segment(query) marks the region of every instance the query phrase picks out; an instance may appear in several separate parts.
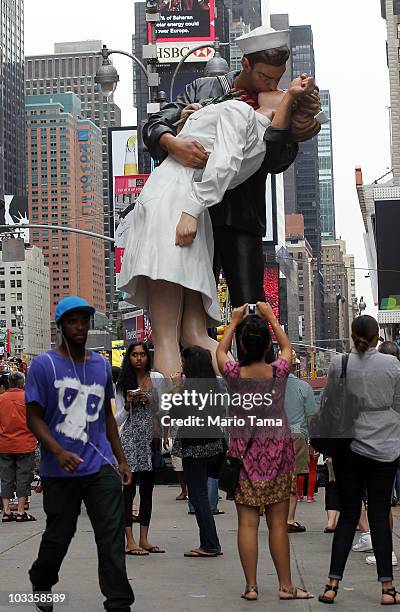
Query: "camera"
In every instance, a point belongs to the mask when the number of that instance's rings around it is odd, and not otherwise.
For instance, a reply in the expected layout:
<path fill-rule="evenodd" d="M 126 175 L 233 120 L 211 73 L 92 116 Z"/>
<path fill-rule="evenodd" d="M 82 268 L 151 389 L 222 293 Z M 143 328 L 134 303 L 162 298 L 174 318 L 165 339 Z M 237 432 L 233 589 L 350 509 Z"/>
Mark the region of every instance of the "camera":
<path fill-rule="evenodd" d="M 256 304 L 248 304 L 247 307 L 246 311 L 246 315 L 253 315 L 257 314 L 257 309 Z"/>

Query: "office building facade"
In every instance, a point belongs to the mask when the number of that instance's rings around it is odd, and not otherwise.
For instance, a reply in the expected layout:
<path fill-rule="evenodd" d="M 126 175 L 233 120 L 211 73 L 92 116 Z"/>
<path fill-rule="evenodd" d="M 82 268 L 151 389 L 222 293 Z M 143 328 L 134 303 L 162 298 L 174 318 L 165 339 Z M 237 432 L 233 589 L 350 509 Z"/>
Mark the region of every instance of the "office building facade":
<path fill-rule="evenodd" d="M 94 81 L 95 74 L 103 61 L 99 53 L 102 47 L 102 40 L 90 40 L 77 42 L 55 43 L 53 55 L 30 56 L 26 58 L 25 75 L 25 87 L 27 95 L 53 94 L 71 92 L 75 93 L 80 99 L 82 104 L 82 117 L 89 119 L 102 130 L 102 162 L 103 174 L 102 185 L 103 195 L 104 225 L 99 233 L 109 236 L 113 230 L 110 226 L 110 207 L 108 173 L 109 166 L 108 151 L 108 127 L 121 126 L 121 111 L 112 99 L 108 100 L 103 97 L 99 87 Z M 110 316 L 113 311 L 115 284 L 115 273 L 114 256 L 110 245 L 107 241 L 104 246 L 105 260 L 105 286 L 106 312 Z"/>
<path fill-rule="evenodd" d="M 346 242 L 340 239 L 333 241 L 324 241 L 322 245 L 322 268 L 325 284 L 324 306 L 325 310 L 325 328 L 326 338 L 324 342 L 324 348 L 332 348 L 340 352 L 350 350 L 350 333 L 354 310 L 355 287 L 354 268 L 354 258 L 346 252 Z M 353 262 L 353 269 L 348 268 Z"/>
<path fill-rule="evenodd" d="M 316 338 L 316 321 L 314 303 L 314 260 L 311 246 L 305 236 L 304 225 L 304 220 L 301 214 L 295 214 L 291 215 L 286 215 L 286 250 L 293 258 L 297 264 L 298 282 L 298 316 L 300 336 L 303 342 L 310 347 L 315 346 Z"/>
<path fill-rule="evenodd" d="M 80 98 L 72 93 L 59 94 L 47 94 L 26 96 L 27 143 L 28 153 L 29 216 L 33 223 L 73 227 L 101 234 L 104 227 L 104 215 L 102 181 L 102 131 L 90 120 L 82 118 Z M 45 262 L 50 271 L 51 301 L 51 315 L 53 320 L 56 305 L 59 300 L 70 295 L 80 295 L 89 301 L 101 313 L 105 312 L 104 245 L 102 241 L 70 232 L 62 232 L 57 230 L 33 229 L 31 233 L 31 241 L 42 249 Z"/>
<path fill-rule="evenodd" d="M 24 91 L 24 0 L 0 0 L 0 50 L 1 54 L 0 69 L 0 201 L 4 203 L 4 195 L 15 195 L 22 196 L 26 195 L 26 167 Z"/>
<path fill-rule="evenodd" d="M 8 331 L 6 335 L 9 339 L 9 347 L 11 355 L 19 357 L 26 356 L 29 364 L 32 358 L 41 354 L 50 348 L 50 299 L 49 268 L 45 264 L 43 253 L 38 247 L 34 246 L 25 247 L 25 260 L 18 262 L 3 262 L 0 252 L 0 327 Z M 6 351 L 5 343 L 1 343 L 1 354 Z"/>
<path fill-rule="evenodd" d="M 381 14 L 386 23 L 386 51 L 390 93 L 391 145 L 391 177 L 386 175 L 370 184 L 364 184 L 361 167 L 355 167 L 355 181 L 365 230 L 364 241 L 369 269 L 369 274 L 374 303 L 378 308 L 378 322 L 385 331 L 385 339 L 398 339 L 400 332 L 400 302 L 398 286 L 398 275 L 391 270 L 399 270 L 400 260 L 396 247 L 400 228 L 399 224 L 400 212 L 400 82 L 399 78 L 400 68 L 400 2 L 396 0 L 380 0 Z M 378 166 L 377 175 L 381 174 Z"/>

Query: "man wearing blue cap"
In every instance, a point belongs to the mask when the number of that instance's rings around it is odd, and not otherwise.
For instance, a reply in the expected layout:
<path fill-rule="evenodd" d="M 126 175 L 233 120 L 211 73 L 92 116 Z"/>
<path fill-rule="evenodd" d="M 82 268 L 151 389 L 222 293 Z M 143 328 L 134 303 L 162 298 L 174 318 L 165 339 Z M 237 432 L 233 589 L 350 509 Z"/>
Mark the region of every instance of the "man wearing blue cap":
<path fill-rule="evenodd" d="M 84 501 L 95 535 L 98 553 L 100 589 L 105 597 L 104 608 L 109 611 L 128 612 L 135 598 L 126 574 L 124 547 L 124 515 L 121 483 L 130 484 L 131 474 L 121 447 L 119 436 L 110 401 L 114 397 L 111 367 L 108 361 L 98 354 L 85 349 L 91 317 L 96 310 L 80 297 L 67 297 L 57 304 L 55 319 L 62 338 L 60 346 L 34 359 L 29 371 L 26 384 L 27 419 L 29 428 L 41 443 L 41 460 L 40 471 L 43 487 L 43 503 L 47 520 L 38 555 L 29 573 L 34 592 L 49 592 L 58 581 L 59 570 L 75 531 L 82 501 Z M 43 612 L 52 612 L 52 603 L 36 604 L 36 609 Z M 76 610 L 80 608 L 79 603 L 71 601 L 70 605 Z M 115 471 L 116 462 L 120 476 Z"/>

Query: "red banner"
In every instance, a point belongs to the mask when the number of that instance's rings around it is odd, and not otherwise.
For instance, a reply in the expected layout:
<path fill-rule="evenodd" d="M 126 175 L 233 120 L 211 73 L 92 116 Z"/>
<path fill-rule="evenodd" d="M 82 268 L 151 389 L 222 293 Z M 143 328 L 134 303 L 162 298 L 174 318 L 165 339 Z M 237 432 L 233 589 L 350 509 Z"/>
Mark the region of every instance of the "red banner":
<path fill-rule="evenodd" d="M 115 267 L 116 273 L 120 273 L 122 265 L 122 260 L 125 248 L 116 248 L 115 251 Z"/>
<path fill-rule="evenodd" d="M 134 175 L 115 176 L 115 195 L 126 195 L 128 194 L 139 195 L 145 184 L 149 176 L 148 174 L 138 174 Z"/>

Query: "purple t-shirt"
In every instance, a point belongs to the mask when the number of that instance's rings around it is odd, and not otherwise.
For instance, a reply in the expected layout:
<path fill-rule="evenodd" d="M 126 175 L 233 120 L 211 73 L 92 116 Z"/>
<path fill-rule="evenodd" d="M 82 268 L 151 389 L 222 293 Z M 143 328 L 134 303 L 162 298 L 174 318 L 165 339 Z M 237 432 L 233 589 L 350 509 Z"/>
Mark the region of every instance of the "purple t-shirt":
<path fill-rule="evenodd" d="M 115 462 L 112 450 L 106 435 L 106 429 L 104 400 L 114 397 L 111 368 L 109 362 L 93 351 L 86 363 L 73 363 L 55 351 L 51 350 L 34 359 L 29 369 L 25 391 L 26 403 L 38 403 L 43 409 L 43 419 L 47 424 L 52 435 L 65 450 L 75 453 L 84 460 L 73 473 L 69 472 L 61 467 L 53 453 L 49 451 L 45 445 L 41 444 L 41 454 L 40 475 L 44 477 L 80 477 L 98 472 L 104 464 Z"/>

